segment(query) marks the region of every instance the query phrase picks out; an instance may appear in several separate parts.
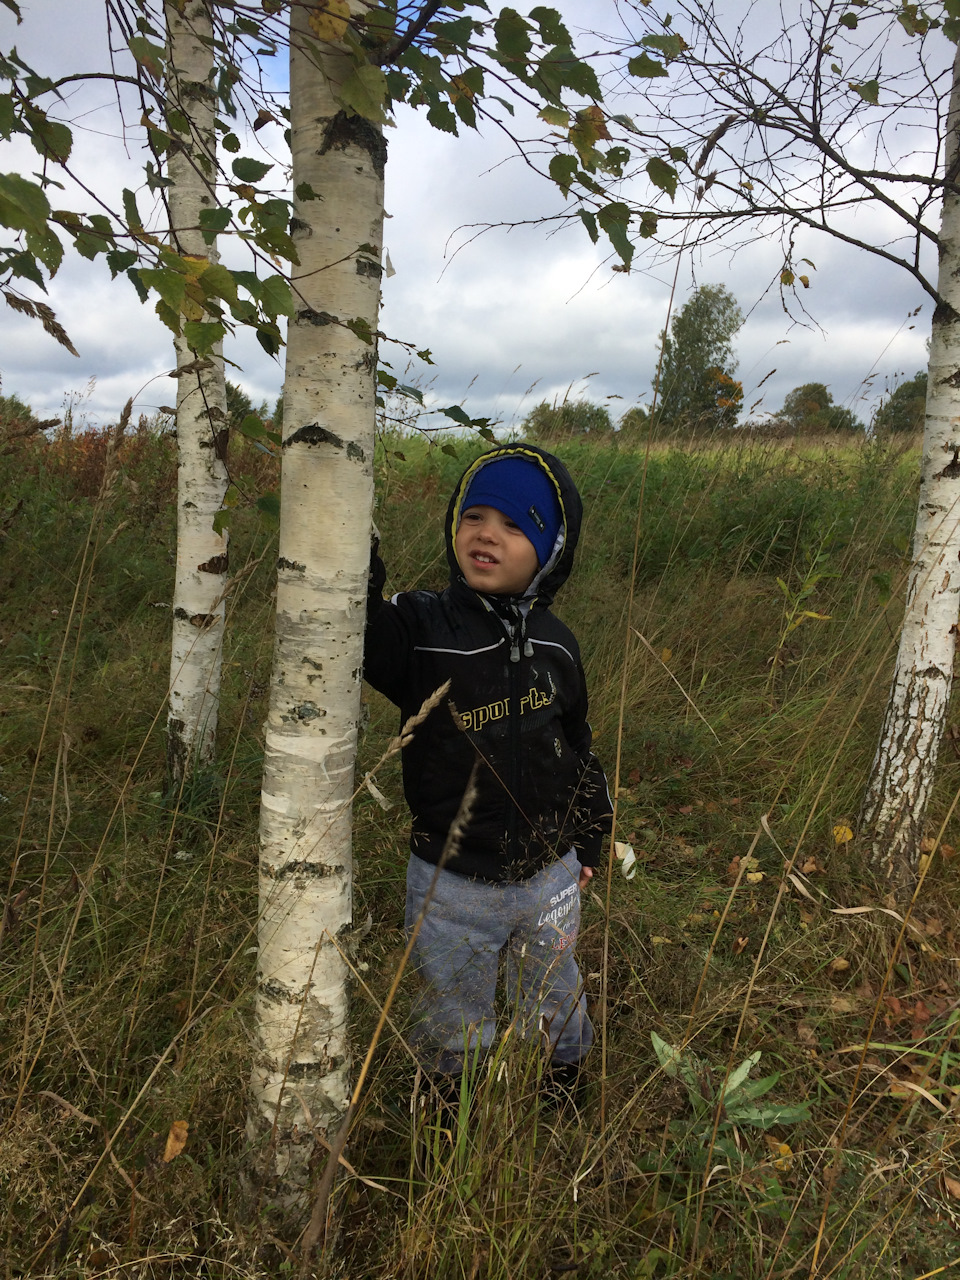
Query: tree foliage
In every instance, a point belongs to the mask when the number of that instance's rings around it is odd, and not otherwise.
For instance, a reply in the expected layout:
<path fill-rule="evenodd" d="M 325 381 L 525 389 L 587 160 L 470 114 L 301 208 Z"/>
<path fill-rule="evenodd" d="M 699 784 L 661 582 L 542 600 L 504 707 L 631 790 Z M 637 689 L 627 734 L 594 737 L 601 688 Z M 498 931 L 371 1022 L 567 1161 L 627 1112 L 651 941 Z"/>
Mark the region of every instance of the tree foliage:
<path fill-rule="evenodd" d="M 543 401 L 529 413 L 522 424 L 521 431 L 524 436 L 533 440 L 554 441 L 587 436 L 593 438 L 610 435 L 614 429 L 608 408 L 583 399 L 570 401 L 566 400 L 559 404 Z"/>
<path fill-rule="evenodd" d="M 900 384 L 878 410 L 873 423 L 876 432 L 913 433 L 922 431 L 924 427 L 928 378 L 926 371 L 919 371 L 909 380 Z"/>
<path fill-rule="evenodd" d="M 669 335 L 661 334 L 663 357 L 659 378 L 659 405 L 655 416 L 659 428 L 700 431 L 735 425 L 742 402 L 742 386 L 733 377 L 737 364 L 733 351 L 733 339 L 743 322 L 743 314 L 735 298 L 723 284 L 698 286 L 672 319 Z"/>
<path fill-rule="evenodd" d="M 788 393 L 778 416 L 794 433 L 806 435 L 819 435 L 833 433 L 863 431 L 863 425 L 850 410 L 834 403 L 833 396 L 824 383 L 815 383 L 802 384 Z"/>

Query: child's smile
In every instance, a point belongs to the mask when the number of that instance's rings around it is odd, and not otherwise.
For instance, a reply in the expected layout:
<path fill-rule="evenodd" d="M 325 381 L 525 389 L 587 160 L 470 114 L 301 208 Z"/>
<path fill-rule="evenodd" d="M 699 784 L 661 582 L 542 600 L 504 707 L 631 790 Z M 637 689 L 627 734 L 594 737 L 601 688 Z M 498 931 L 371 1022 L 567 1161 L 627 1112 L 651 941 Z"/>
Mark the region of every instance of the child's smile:
<path fill-rule="evenodd" d="M 454 539 L 456 557 L 470 588 L 492 594 L 522 594 L 533 579 L 539 566 L 536 552 L 532 544 L 516 523 L 492 506 L 473 506 L 464 513 Z"/>

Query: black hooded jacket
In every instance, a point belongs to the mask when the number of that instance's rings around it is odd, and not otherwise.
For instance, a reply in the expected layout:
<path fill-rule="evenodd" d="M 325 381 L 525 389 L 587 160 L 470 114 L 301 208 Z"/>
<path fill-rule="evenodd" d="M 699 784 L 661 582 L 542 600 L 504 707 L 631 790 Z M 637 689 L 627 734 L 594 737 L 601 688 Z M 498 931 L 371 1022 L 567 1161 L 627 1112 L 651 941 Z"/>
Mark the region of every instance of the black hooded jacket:
<path fill-rule="evenodd" d="M 452 584 L 443 592 L 415 591 L 399 594 L 387 603 L 379 596 L 386 573 L 376 560 L 369 599 L 364 674 L 372 685 L 399 706 L 403 723 L 449 678 L 450 689 L 403 750 L 404 791 L 412 816 L 411 849 L 422 860 L 437 864 L 476 761 L 478 792 L 466 830 L 446 868 L 461 874 L 493 882 L 524 880 L 574 847 L 581 864 L 593 867 L 599 861 L 604 833 L 610 830 L 611 804 L 603 771 L 592 753 L 585 682 L 577 643 L 570 630 L 550 612 L 549 604 L 571 570 L 582 517 L 581 499 L 566 468 L 555 457 L 531 445 L 513 444 L 480 456 L 459 480 L 448 507 L 444 529 Z M 541 465 L 556 486 L 563 518 L 562 542 L 522 597 L 485 596 L 468 587 L 452 547 L 464 493 L 480 468 L 505 456 L 520 456 Z"/>

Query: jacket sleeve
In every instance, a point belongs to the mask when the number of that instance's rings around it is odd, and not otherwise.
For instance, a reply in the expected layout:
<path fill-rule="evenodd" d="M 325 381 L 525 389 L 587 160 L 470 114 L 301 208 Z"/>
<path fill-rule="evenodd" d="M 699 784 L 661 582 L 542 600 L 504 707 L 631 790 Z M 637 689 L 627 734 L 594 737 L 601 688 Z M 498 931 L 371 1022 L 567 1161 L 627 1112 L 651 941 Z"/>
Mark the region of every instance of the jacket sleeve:
<path fill-rule="evenodd" d="M 592 734 L 587 718 L 587 697 L 585 677 L 578 661 L 580 689 L 576 703 L 563 718 L 564 730 L 568 741 L 580 760 L 582 770 L 574 805 L 573 843 L 582 866 L 597 867 L 603 860 L 604 837 L 612 830 L 612 804 L 604 770 L 591 748 Z"/>
<path fill-rule="evenodd" d="M 375 547 L 371 556 L 364 649 L 364 677 L 372 686 L 399 706 L 403 703 L 403 691 L 409 687 L 409 670 L 413 652 L 413 620 L 408 610 L 402 608 L 403 596 L 396 597 L 391 601 L 383 601 L 382 591 L 386 581 L 386 570 Z"/>

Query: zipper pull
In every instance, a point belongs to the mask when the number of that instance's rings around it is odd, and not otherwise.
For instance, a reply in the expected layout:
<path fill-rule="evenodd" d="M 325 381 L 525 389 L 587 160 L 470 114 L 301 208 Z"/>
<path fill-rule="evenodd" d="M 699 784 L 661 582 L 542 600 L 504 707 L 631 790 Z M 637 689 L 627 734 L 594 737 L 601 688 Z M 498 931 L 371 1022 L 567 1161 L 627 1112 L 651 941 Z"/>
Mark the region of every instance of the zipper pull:
<path fill-rule="evenodd" d="M 510 657 L 510 663 L 519 663 L 520 659 L 520 650 L 518 638 L 514 635 L 511 642 Z"/>
<path fill-rule="evenodd" d="M 528 659 L 533 657 L 534 653 L 532 641 L 528 638 L 526 638 L 523 653 L 524 657 L 528 658 Z"/>

